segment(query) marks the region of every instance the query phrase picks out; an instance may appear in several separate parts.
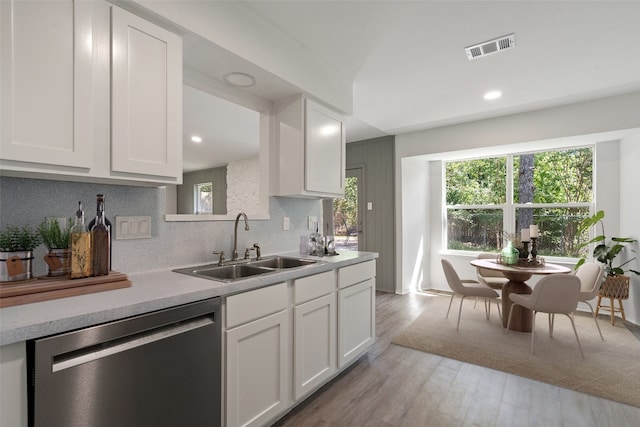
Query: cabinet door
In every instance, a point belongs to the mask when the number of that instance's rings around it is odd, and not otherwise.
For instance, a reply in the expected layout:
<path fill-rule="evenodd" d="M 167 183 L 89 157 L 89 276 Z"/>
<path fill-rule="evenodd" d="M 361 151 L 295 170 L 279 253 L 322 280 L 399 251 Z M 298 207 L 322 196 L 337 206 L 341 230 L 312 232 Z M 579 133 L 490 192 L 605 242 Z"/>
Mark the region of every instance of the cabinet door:
<path fill-rule="evenodd" d="M 88 168 L 92 166 L 92 139 L 91 130 L 92 116 L 92 2 L 74 1 L 13 1 L 0 1 L 0 73 L 1 159 L 42 164 Z"/>
<path fill-rule="evenodd" d="M 182 179 L 182 40 L 176 35 L 117 7 L 112 7 L 112 14 L 112 160 L 111 171 L 117 173 L 132 173 L 174 178 L 180 183 Z"/>
<path fill-rule="evenodd" d="M 305 190 L 309 192 L 321 193 L 328 195 L 344 196 L 345 170 L 345 130 L 342 116 L 312 101 L 307 99 L 306 103 L 305 150 Z"/>
<path fill-rule="evenodd" d="M 294 396 L 296 400 L 314 389 L 324 381 L 332 376 L 336 369 L 336 294 L 333 293 L 294 307 Z"/>
<path fill-rule="evenodd" d="M 289 368 L 289 324 L 287 311 L 283 311 L 230 330 L 226 332 L 226 397 L 226 408 L 227 426 L 260 426 L 288 407 L 289 382 L 291 377 L 287 372 Z"/>
<path fill-rule="evenodd" d="M 339 291 L 338 296 L 338 363 L 341 368 L 364 352 L 364 350 L 374 343 L 375 339 L 375 279 L 370 279 Z"/>

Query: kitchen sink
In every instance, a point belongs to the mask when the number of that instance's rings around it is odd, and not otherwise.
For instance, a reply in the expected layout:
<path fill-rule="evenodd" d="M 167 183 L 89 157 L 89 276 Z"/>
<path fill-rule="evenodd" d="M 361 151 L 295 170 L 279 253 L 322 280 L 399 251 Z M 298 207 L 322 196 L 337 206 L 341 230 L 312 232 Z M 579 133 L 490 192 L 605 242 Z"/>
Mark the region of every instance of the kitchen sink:
<path fill-rule="evenodd" d="M 206 268 L 196 268 L 192 269 L 192 273 L 197 276 L 203 276 L 208 278 L 217 279 L 225 281 L 230 281 L 257 275 L 273 272 L 275 270 L 262 267 L 243 264 L 233 264 L 231 265 L 210 267 Z"/>
<path fill-rule="evenodd" d="M 251 262 L 250 265 L 280 269 L 294 268 L 299 267 L 316 264 L 318 261 L 307 259 L 296 258 L 286 257 L 277 256 L 275 257 L 271 257 Z"/>
<path fill-rule="evenodd" d="M 172 270 L 175 272 L 213 280 L 227 282 L 239 280 L 244 278 L 276 272 L 280 270 L 287 269 L 298 268 L 319 263 L 315 260 L 305 259 L 290 257 L 275 256 L 253 261 L 243 260 L 226 265 L 210 264 L 199 266 Z"/>

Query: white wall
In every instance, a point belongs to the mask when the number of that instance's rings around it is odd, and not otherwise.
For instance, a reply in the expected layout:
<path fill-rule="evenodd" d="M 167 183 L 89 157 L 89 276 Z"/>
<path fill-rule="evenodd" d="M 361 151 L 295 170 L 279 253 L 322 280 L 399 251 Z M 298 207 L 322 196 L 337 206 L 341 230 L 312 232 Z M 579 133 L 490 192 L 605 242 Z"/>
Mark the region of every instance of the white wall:
<path fill-rule="evenodd" d="M 623 235 L 638 235 L 638 221 L 633 221 L 633 212 L 638 212 L 638 197 L 619 197 L 616 189 L 620 186 L 620 194 L 638 192 L 638 186 L 624 182 L 640 182 L 637 171 L 640 158 L 637 146 L 640 138 L 640 92 L 560 107 L 445 127 L 396 136 L 396 218 L 403 218 L 397 233 L 402 250 L 397 257 L 397 292 L 407 292 L 416 287 L 416 277 L 422 277 L 421 287 L 448 290 L 439 260 L 442 255 L 442 228 L 441 159 L 491 155 L 517 151 L 589 144 L 596 144 L 596 185 L 597 209 L 604 209 L 607 215 L 608 233 L 619 232 Z M 451 260 L 462 277 L 475 278 L 475 269 L 469 265 L 469 256 L 447 254 L 447 258 Z M 637 324 L 640 313 L 640 288 L 627 303 L 629 314 L 628 319 Z M 416 208 L 416 195 L 421 191 L 427 193 L 428 207 L 424 211 Z M 423 272 L 414 273 L 415 259 L 422 259 Z M 414 171 L 420 170 L 419 161 L 424 162 L 425 179 Z M 416 245 L 418 241 L 428 242 L 428 247 Z M 620 164 L 627 164 L 626 169 L 618 172 Z M 425 222 L 423 226 L 415 226 L 421 221 Z M 425 234 L 419 235 L 421 228 Z"/>
<path fill-rule="evenodd" d="M 252 212 L 260 212 L 259 188 L 260 174 L 259 160 L 256 156 L 255 158 L 230 162 L 227 166 L 227 211 L 231 213 L 236 213 L 241 211 Z"/>
<path fill-rule="evenodd" d="M 619 171 L 620 181 L 620 236 L 629 237 L 640 240 L 640 134 L 635 134 L 623 139 L 620 144 L 620 167 Z M 640 277 L 631 273 L 630 299 L 624 304 L 628 320 L 640 324 Z M 636 259 L 627 265 L 637 271 L 640 271 L 640 259 Z M 627 254 L 631 257 L 640 255 L 640 246 L 637 241 L 632 247 L 636 254 Z"/>
<path fill-rule="evenodd" d="M 428 235 L 426 228 L 428 224 L 429 212 L 428 206 L 429 202 L 429 192 L 424 191 L 424 186 L 428 179 L 429 168 L 427 163 L 421 160 L 407 158 L 402 160 L 402 179 L 405 184 L 403 189 L 409 197 L 402 198 L 403 205 L 401 214 L 395 217 L 399 219 L 396 224 L 396 235 L 400 236 L 403 230 L 407 230 L 405 237 L 398 246 L 397 256 L 406 262 L 397 265 L 402 269 L 402 277 L 407 278 L 401 284 L 400 290 L 396 286 L 397 292 L 408 293 L 425 287 L 424 279 L 425 265 L 430 256 L 430 243 L 424 240 Z"/>

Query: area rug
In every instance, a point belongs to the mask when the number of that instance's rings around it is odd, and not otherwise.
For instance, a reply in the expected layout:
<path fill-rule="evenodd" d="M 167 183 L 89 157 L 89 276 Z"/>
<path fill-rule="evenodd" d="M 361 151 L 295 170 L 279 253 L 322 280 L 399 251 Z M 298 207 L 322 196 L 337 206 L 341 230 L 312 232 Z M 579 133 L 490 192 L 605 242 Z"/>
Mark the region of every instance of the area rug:
<path fill-rule="evenodd" d="M 585 315 L 576 315 L 575 320 L 585 359 L 581 358 L 569 319 L 563 315 L 556 315 L 553 338 L 549 337 L 547 314 L 539 313 L 536 317 L 536 329 L 534 355 L 530 354 L 530 333 L 510 331 L 506 334 L 499 321 L 495 303 L 492 307 L 490 320 L 486 321 L 484 303 L 466 299 L 463 305 L 460 331 L 455 331 L 460 298 L 455 297 L 449 318 L 445 318 L 450 295 L 428 295 L 431 300 L 424 312 L 391 343 L 490 368 L 640 407 L 640 342 L 617 318 L 616 326 L 611 325 L 609 318 L 598 320 L 605 340 L 601 340 L 592 318 Z"/>

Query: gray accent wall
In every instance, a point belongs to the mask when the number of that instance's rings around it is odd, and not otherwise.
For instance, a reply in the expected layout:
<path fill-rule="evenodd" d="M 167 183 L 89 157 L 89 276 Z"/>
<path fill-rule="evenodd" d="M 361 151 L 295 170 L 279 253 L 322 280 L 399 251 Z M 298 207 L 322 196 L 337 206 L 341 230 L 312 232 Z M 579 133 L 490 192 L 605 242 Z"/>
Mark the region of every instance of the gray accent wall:
<path fill-rule="evenodd" d="M 224 250 L 230 260 L 232 250 L 234 221 L 165 222 L 166 191 L 164 187 L 143 187 L 119 185 L 69 182 L 35 179 L 0 177 L 0 229 L 10 225 L 30 225 L 35 228 L 46 216 L 65 217 L 75 216 L 78 201 L 84 201 L 87 224 L 96 214 L 96 194 L 105 193 L 106 215 L 115 224 L 115 215 L 130 216 L 151 215 L 152 235 L 151 239 L 113 240 L 113 270 L 125 273 L 136 273 L 212 262 L 218 258 L 211 253 L 215 250 Z M 239 253 L 256 243 L 260 243 L 263 255 L 299 250 L 300 235 L 308 235 L 308 216 L 322 216 L 322 202 L 317 200 L 270 197 L 270 220 L 254 220 L 249 216 L 250 231 L 239 226 L 238 239 Z M 34 275 L 46 275 L 46 268 L 43 258 L 47 249 L 41 245 L 35 250 Z M 290 231 L 282 231 L 284 216 L 290 217 Z"/>
<path fill-rule="evenodd" d="M 378 290 L 391 292 L 395 292 L 395 249 L 394 188 L 394 161 L 395 139 L 392 135 L 373 139 L 349 143 L 346 147 L 346 168 L 364 167 L 364 175 L 365 208 L 363 224 L 365 246 L 359 249 L 365 251 L 378 252 L 376 286 Z M 366 210 L 367 202 L 372 202 L 372 210 Z"/>
<path fill-rule="evenodd" d="M 194 214 L 194 185 L 203 183 L 212 182 L 213 186 L 213 214 L 223 215 L 227 214 L 227 166 L 220 167 L 186 173 L 183 174 L 183 184 L 177 186 L 177 201 L 178 213 L 183 214 Z"/>

